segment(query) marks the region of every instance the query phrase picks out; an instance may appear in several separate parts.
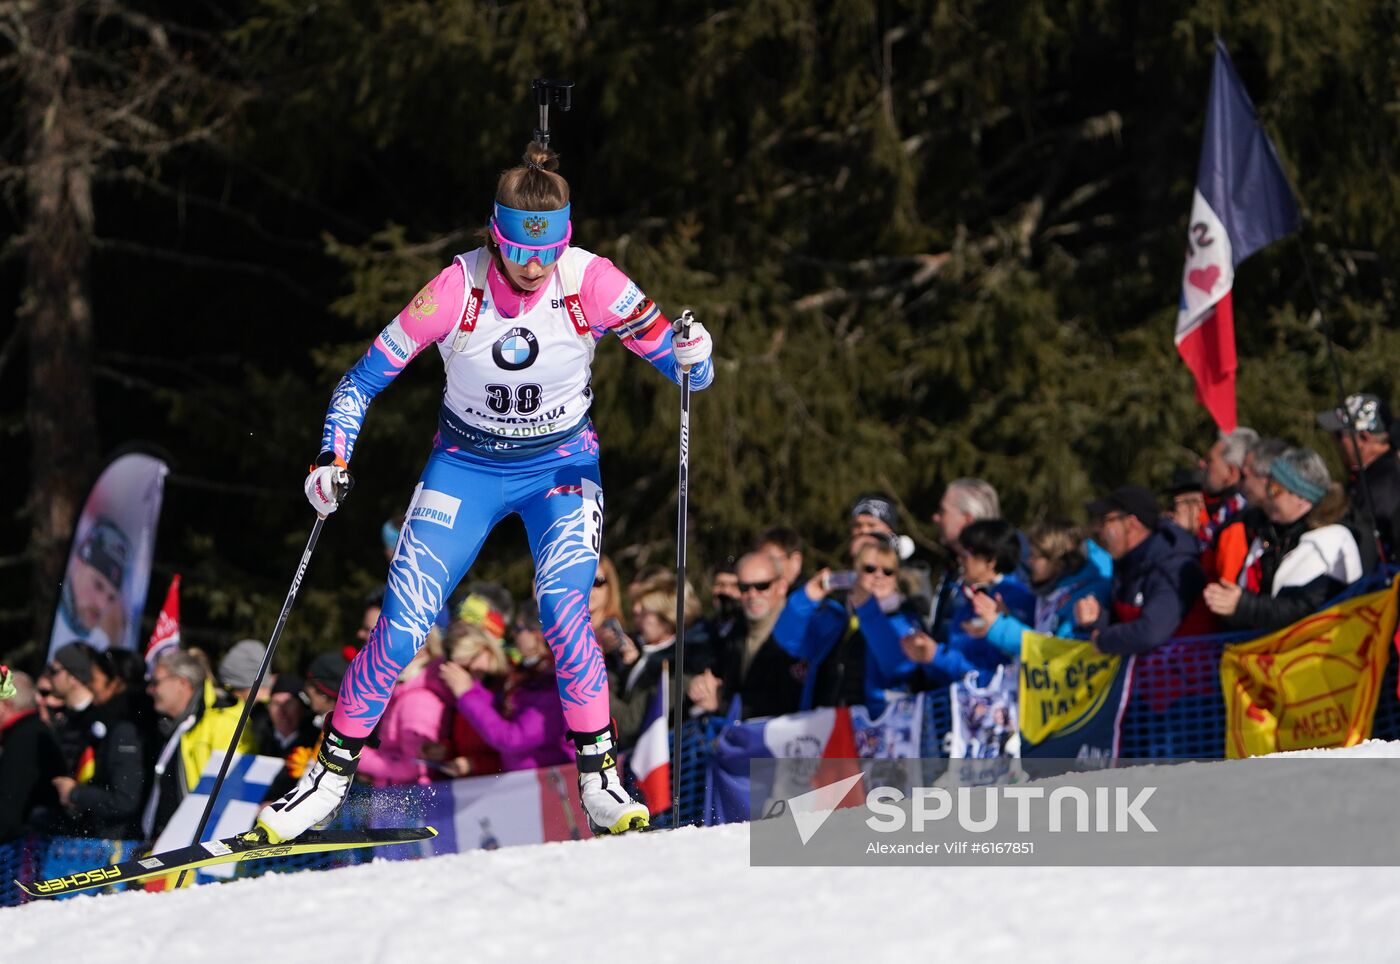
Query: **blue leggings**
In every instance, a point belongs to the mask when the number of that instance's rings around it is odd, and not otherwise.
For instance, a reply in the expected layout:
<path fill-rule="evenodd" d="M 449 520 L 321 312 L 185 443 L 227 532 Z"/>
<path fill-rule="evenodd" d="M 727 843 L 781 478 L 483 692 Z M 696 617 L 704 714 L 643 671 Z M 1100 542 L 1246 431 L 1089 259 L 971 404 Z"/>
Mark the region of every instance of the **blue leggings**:
<path fill-rule="evenodd" d="M 555 659 L 558 688 L 568 728 L 583 733 L 604 729 L 610 718 L 606 670 L 591 625 L 588 603 L 599 558 L 603 512 L 596 433 L 591 427 L 553 450 L 520 461 L 498 461 L 452 448 L 435 445 L 414 494 L 390 564 L 383 609 L 364 649 L 355 657 L 342 683 L 332 721 L 337 731 L 351 738 L 367 737 L 382 715 L 399 673 L 419 650 L 447 598 L 475 560 L 489 532 L 511 512 L 522 516 L 535 562 L 535 595 L 539 604 L 543 633 Z"/>

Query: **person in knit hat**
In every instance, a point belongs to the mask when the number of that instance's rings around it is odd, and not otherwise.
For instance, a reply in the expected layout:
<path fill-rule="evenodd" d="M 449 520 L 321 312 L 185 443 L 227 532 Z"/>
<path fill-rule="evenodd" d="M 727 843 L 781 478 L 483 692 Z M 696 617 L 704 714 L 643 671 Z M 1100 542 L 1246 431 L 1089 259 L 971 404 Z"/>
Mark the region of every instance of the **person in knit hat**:
<path fill-rule="evenodd" d="M 266 647 L 259 641 L 252 639 L 245 639 L 237 642 L 219 662 L 217 676 L 221 685 L 238 698 L 247 700 L 266 654 Z"/>
<path fill-rule="evenodd" d="M 1290 448 L 1271 463 L 1265 510 L 1277 536 L 1266 544 L 1257 539 L 1259 585 L 1253 589 L 1220 579 L 1204 589 L 1205 604 L 1232 629 L 1275 629 L 1291 624 L 1320 608 L 1327 600 L 1364 574 L 1357 533 L 1347 525 L 1349 503 L 1341 486 L 1333 482 L 1321 455 L 1310 449 Z"/>
<path fill-rule="evenodd" d="M 314 724 L 318 731 L 322 727 L 325 715 L 334 709 L 337 695 L 349 664 L 340 652 L 327 652 L 316 656 L 308 666 L 303 689 L 308 705 L 315 716 Z"/>

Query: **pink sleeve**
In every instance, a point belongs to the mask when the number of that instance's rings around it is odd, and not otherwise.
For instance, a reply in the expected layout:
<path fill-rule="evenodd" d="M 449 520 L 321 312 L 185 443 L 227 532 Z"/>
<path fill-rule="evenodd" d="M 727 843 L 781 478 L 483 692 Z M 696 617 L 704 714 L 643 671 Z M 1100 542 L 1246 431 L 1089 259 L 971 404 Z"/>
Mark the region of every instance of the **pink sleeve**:
<path fill-rule="evenodd" d="M 509 752 L 523 752 L 545 745 L 547 738 L 547 720 L 543 714 L 529 705 L 519 705 L 514 719 L 505 719 L 495 707 L 492 694 L 485 687 L 477 686 L 458 697 L 457 708 L 487 744 L 498 751 Z"/>
<path fill-rule="evenodd" d="M 443 340 L 456 326 L 464 309 L 466 280 L 463 268 L 454 260 L 417 293 L 414 297 L 380 333 L 371 348 L 379 350 L 390 365 L 401 368 L 428 345 Z"/>
<path fill-rule="evenodd" d="M 585 270 L 580 286 L 580 299 L 595 337 L 600 338 L 609 331 L 614 330 L 648 300 L 639 287 L 609 260 L 596 255 Z"/>
<path fill-rule="evenodd" d="M 400 752 L 407 756 L 420 756 L 423 741 L 446 742 L 443 728 L 446 706 L 432 691 L 425 687 L 408 694 L 413 697 L 403 708 L 400 725 Z"/>
<path fill-rule="evenodd" d="M 606 258 L 595 257 L 586 270 L 580 286 L 580 297 L 595 339 L 601 339 L 609 330 L 617 335 L 630 351 L 660 368 L 675 381 L 671 351 L 672 332 L 670 323 L 655 303 L 630 279 Z"/>

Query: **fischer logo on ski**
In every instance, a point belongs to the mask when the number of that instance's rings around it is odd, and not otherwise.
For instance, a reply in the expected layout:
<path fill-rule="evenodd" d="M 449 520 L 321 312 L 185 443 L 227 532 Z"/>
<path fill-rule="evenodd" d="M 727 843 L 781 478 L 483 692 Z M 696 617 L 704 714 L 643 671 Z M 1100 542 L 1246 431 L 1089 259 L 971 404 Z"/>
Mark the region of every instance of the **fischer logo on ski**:
<path fill-rule="evenodd" d="M 192 870 L 214 865 L 309 853 L 315 853 L 410 843 L 436 837 L 437 831 L 431 827 L 397 829 L 334 831 L 307 834 L 300 838 L 271 846 L 261 835 L 252 832 L 214 841 L 209 841 L 171 851 L 47 880 L 15 883 L 30 897 L 50 897 L 68 893 L 131 883 L 164 874 Z"/>

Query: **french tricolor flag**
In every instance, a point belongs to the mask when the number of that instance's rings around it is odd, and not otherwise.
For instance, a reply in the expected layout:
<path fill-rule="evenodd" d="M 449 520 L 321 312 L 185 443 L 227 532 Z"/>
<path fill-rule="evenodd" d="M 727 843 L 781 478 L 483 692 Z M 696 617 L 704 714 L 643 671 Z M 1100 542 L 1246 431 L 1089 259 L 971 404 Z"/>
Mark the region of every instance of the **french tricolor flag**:
<path fill-rule="evenodd" d="M 652 815 L 657 815 L 671 808 L 672 800 L 669 728 L 669 667 L 663 663 L 660 679 L 644 717 L 641 733 L 628 761 L 628 765 L 637 779 L 644 799 Z"/>
<path fill-rule="evenodd" d="M 1235 268 L 1254 252 L 1299 228 L 1299 207 L 1272 144 L 1260 125 L 1252 103 L 1233 66 L 1222 40 L 1216 38 L 1216 49 L 1198 177 L 1189 223 L 1187 251 L 1175 338 L 1177 349 L 1195 379 L 1198 398 L 1223 433 L 1237 428 L 1235 384 L 1236 363 L 1232 291 Z"/>

